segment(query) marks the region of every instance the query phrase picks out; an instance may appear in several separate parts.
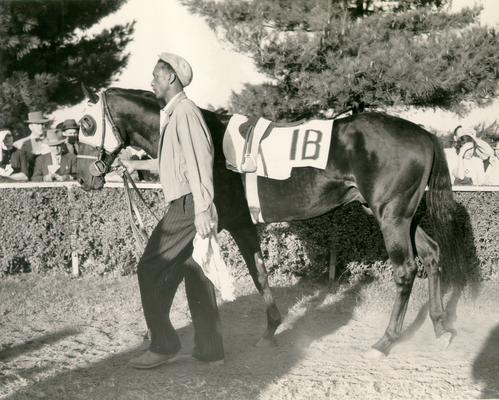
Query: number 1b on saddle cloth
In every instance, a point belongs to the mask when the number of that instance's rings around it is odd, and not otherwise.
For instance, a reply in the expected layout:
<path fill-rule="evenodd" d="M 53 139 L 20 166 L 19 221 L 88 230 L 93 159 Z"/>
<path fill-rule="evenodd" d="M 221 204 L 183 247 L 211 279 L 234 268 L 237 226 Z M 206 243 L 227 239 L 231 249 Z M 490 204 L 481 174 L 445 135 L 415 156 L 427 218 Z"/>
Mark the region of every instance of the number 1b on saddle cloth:
<path fill-rule="evenodd" d="M 289 178 L 293 168 L 302 167 L 326 168 L 328 159 L 333 120 L 319 120 L 301 121 L 293 123 L 275 123 L 263 118 L 248 118 L 242 115 L 234 114 L 230 120 L 223 141 L 223 147 L 227 168 L 236 172 L 244 174 L 244 178 L 246 195 L 254 223 L 264 222 L 261 214 L 257 182 L 257 176 L 273 179 L 284 180 Z"/>

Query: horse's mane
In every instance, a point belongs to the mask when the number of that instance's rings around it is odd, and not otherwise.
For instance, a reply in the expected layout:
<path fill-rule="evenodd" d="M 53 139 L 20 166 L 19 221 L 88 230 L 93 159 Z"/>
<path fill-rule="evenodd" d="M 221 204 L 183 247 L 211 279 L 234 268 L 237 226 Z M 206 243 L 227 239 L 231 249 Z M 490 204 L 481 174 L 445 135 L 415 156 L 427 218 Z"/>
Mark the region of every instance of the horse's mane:
<path fill-rule="evenodd" d="M 112 87 L 106 90 L 106 94 L 123 98 L 128 99 L 148 110 L 154 113 L 159 113 L 160 108 L 165 106 L 164 100 L 158 99 L 153 92 L 139 89 L 129 89 L 114 87 Z M 221 123 L 226 126 L 231 116 L 226 110 L 221 108 L 214 111 L 203 109 L 201 109 L 208 125 L 212 128 L 214 123 Z"/>
<path fill-rule="evenodd" d="M 136 89 L 129 89 L 114 87 L 112 87 L 106 90 L 106 94 L 111 95 L 121 96 L 127 98 L 132 99 L 148 108 L 152 109 L 158 112 L 160 108 L 164 106 L 164 104 L 161 104 L 161 101 L 157 99 L 153 92 L 144 90 Z"/>

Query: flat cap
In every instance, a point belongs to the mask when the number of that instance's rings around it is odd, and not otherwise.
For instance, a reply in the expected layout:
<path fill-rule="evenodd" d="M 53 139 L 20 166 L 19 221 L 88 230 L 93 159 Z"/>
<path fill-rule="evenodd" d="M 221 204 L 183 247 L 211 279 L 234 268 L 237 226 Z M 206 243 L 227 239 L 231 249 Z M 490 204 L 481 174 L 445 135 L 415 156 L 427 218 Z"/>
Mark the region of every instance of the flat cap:
<path fill-rule="evenodd" d="M 168 53 L 164 52 L 159 55 L 159 59 L 169 64 L 174 70 L 183 86 L 185 87 L 189 85 L 192 81 L 193 75 L 192 69 L 189 63 L 182 57 L 178 55 L 172 53 Z"/>

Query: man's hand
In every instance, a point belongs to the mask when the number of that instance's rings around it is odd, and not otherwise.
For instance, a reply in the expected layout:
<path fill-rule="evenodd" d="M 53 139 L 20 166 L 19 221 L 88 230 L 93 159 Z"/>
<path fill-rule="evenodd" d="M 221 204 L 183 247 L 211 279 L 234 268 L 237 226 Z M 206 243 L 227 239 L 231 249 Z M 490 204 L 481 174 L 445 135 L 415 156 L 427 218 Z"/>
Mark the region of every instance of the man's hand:
<path fill-rule="evenodd" d="M 136 160 L 129 160 L 121 159 L 119 160 L 121 165 L 117 167 L 115 171 L 118 175 L 123 176 L 125 169 L 131 174 L 136 171 L 136 163 L 132 162 Z"/>
<path fill-rule="evenodd" d="M 201 213 L 195 215 L 195 224 L 197 233 L 203 238 L 208 237 L 211 232 L 215 230 L 216 231 L 217 226 L 217 222 L 212 218 L 211 209 L 211 208 Z"/>
<path fill-rule="evenodd" d="M 43 181 L 47 182 L 51 182 L 55 180 L 55 178 L 54 174 L 48 174 L 43 176 Z"/>
<path fill-rule="evenodd" d="M 120 160 L 122 165 L 127 169 L 127 171 L 131 174 L 137 170 L 136 168 L 137 164 L 138 163 L 134 163 L 135 160 Z"/>

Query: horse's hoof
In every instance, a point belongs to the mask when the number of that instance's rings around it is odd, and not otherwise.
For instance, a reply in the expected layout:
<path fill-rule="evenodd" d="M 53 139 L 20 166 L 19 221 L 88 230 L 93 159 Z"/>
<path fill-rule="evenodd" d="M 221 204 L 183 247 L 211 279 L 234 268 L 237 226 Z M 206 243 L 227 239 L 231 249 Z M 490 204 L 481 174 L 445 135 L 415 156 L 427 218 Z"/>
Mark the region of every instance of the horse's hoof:
<path fill-rule="evenodd" d="M 437 338 L 437 342 L 439 346 L 442 350 L 446 350 L 450 345 L 453 339 L 454 335 L 452 332 L 446 332 Z"/>
<path fill-rule="evenodd" d="M 372 360 L 377 360 L 385 358 L 386 356 L 384 353 L 374 348 L 370 348 L 369 350 L 364 353 L 364 358 Z"/>
<path fill-rule="evenodd" d="M 256 343 L 256 347 L 264 348 L 275 347 L 277 344 L 275 340 L 276 339 L 271 339 L 263 338 L 263 337 Z"/>

